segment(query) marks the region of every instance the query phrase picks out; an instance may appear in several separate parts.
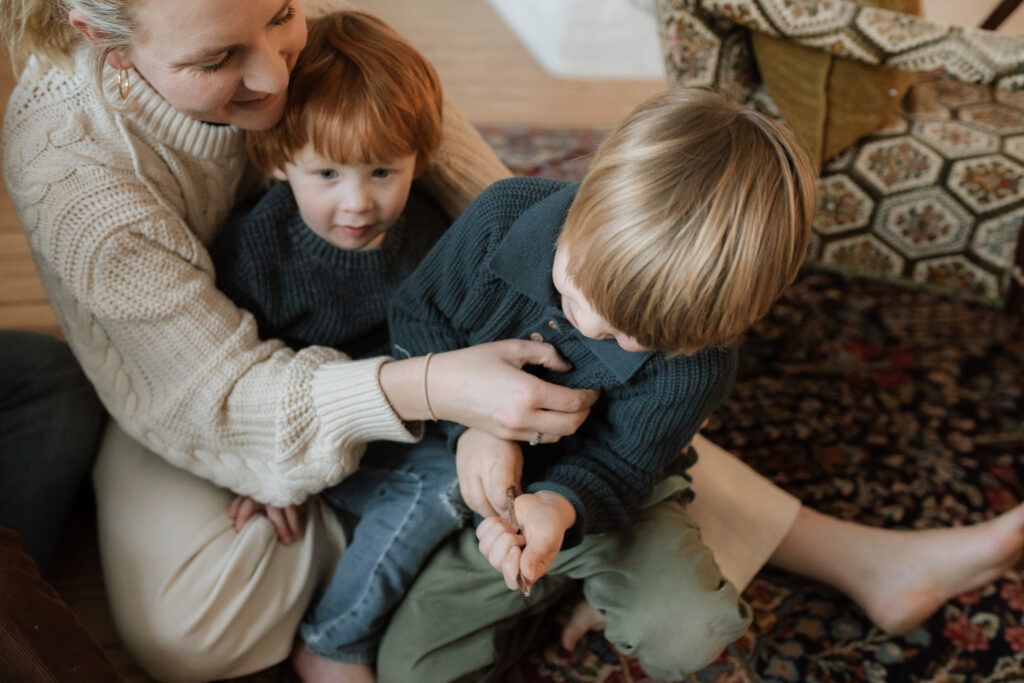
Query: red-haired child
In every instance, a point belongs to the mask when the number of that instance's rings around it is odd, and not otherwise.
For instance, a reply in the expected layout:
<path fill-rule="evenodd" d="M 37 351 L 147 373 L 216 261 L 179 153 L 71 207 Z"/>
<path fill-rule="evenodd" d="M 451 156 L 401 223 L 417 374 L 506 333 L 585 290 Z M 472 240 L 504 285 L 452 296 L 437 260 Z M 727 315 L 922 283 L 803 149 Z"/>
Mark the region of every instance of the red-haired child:
<path fill-rule="evenodd" d="M 391 295 L 448 227 L 448 217 L 412 186 L 441 140 L 442 92 L 433 67 L 389 26 L 369 15 L 348 10 L 310 22 L 308 43 L 294 67 L 283 118 L 271 129 L 249 134 L 248 149 L 254 165 L 279 180 L 225 231 L 213 251 L 219 288 L 256 317 L 263 338 L 282 338 L 293 350 L 316 344 L 336 347 L 355 357 L 388 354 L 387 310 Z M 372 680 L 378 642 L 388 618 L 436 544 L 462 524 L 466 509 L 459 503 L 454 460 L 442 438 L 428 436 L 416 446 L 381 441 L 370 445 L 357 472 L 321 494 L 333 507 L 360 519 L 327 589 L 304 617 L 292 662 L 304 680 Z M 301 533 L 300 508 L 274 508 L 242 496 L 228 510 L 238 529 L 256 512 L 266 512 L 284 543 Z"/>

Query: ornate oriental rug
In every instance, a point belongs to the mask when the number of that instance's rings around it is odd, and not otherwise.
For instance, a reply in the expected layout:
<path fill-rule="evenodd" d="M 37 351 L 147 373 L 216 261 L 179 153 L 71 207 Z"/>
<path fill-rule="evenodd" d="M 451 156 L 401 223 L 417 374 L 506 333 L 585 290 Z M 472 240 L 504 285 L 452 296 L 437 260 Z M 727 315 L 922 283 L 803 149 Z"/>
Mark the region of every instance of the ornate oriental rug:
<path fill-rule="evenodd" d="M 1024 499 L 1024 327 L 1020 315 L 888 285 L 810 271 L 803 273 L 771 313 L 742 342 L 738 382 L 704 434 L 821 512 L 869 524 L 897 528 L 928 528 L 982 521 Z M 895 638 L 873 627 L 860 610 L 841 595 L 821 585 L 780 572 L 764 569 L 744 594 L 756 613 L 753 625 L 714 665 L 690 678 L 695 681 L 849 682 L 854 681 L 1024 681 L 1024 568 L 1020 565 L 991 584 L 953 599 L 920 628 Z M 601 134 L 595 131 L 482 128 L 483 135 L 515 173 L 579 179 Z M 593 633 L 571 654 L 557 646 L 557 625 L 553 618 L 548 636 L 506 679 L 511 682 L 598 682 L 651 681 L 634 660 L 623 665 L 600 633 Z"/>

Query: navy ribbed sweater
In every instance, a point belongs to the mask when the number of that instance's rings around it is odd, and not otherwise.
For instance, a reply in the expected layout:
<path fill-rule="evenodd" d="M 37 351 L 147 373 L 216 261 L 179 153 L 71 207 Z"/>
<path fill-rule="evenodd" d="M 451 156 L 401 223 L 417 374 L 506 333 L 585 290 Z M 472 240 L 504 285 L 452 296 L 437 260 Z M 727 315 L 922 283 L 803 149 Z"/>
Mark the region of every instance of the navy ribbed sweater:
<path fill-rule="evenodd" d="M 450 224 L 442 210 L 414 188 L 399 220 L 389 229 L 379 249 L 366 251 L 345 251 L 323 240 L 304 224 L 288 183 L 282 182 L 269 189 L 252 208 L 238 215 L 221 234 L 212 250 L 218 287 L 239 306 L 253 313 L 262 338 L 281 338 L 293 349 L 319 344 L 336 348 L 355 358 L 388 354 L 387 313 L 388 302 L 400 282 L 407 277 Z"/>
<path fill-rule="evenodd" d="M 614 340 L 593 340 L 582 336 L 563 315 L 551 275 L 556 239 L 578 186 L 541 178 L 516 178 L 492 184 L 465 212 L 393 296 L 389 319 L 395 356 L 419 355 L 509 338 L 540 338 L 553 344 L 574 369 L 564 374 L 539 369 L 535 373 L 545 379 L 574 388 L 599 388 L 602 394 L 581 429 L 555 444 L 524 449 L 524 491 L 550 490 L 565 496 L 576 508 L 577 523 L 566 535 L 564 548 L 577 544 L 585 533 L 599 533 L 627 526 L 638 507 L 666 475 L 686 472 L 696 454 L 681 452 L 730 388 L 736 368 L 736 347 L 707 349 L 691 355 L 671 357 L 661 353 L 623 351 Z M 441 423 L 452 445 L 465 428 L 451 423 Z"/>

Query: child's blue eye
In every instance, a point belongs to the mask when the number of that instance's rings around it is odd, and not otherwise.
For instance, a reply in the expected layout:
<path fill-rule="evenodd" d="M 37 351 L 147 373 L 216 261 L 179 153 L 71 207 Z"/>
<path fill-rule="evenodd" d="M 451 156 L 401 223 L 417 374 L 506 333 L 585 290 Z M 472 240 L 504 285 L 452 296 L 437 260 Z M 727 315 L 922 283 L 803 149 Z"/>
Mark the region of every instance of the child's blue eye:
<path fill-rule="evenodd" d="M 383 168 L 378 168 L 373 170 L 372 175 L 375 178 L 387 178 L 391 173 L 389 169 Z"/>
<path fill-rule="evenodd" d="M 331 180 L 337 178 L 337 171 L 333 169 L 323 169 L 317 172 L 321 178 L 327 180 Z"/>

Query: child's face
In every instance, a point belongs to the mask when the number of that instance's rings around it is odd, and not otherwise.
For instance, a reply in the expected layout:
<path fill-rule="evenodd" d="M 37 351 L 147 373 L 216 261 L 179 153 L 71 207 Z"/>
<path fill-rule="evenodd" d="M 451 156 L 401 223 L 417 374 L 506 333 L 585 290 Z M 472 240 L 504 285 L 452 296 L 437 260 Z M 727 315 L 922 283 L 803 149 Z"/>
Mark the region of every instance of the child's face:
<path fill-rule="evenodd" d="M 337 163 L 320 155 L 308 144 L 283 168 L 274 172 L 276 178 L 289 181 L 303 220 L 317 235 L 332 245 L 345 250 L 367 250 L 379 247 L 386 232 L 400 216 L 408 197 L 415 167 L 416 155 L 412 154 L 385 162 L 348 165 Z"/>
<path fill-rule="evenodd" d="M 590 306 L 582 294 L 571 281 L 567 272 L 569 257 L 567 249 L 560 245 L 556 251 L 552 272 L 552 277 L 555 288 L 562 296 L 562 310 L 569 322 L 586 337 L 597 339 L 614 338 L 622 349 L 632 352 L 648 351 L 647 348 L 638 343 L 636 339 L 614 328 Z"/>

